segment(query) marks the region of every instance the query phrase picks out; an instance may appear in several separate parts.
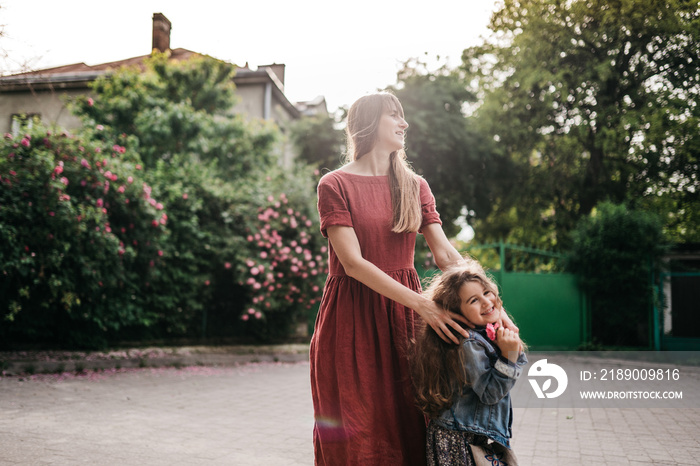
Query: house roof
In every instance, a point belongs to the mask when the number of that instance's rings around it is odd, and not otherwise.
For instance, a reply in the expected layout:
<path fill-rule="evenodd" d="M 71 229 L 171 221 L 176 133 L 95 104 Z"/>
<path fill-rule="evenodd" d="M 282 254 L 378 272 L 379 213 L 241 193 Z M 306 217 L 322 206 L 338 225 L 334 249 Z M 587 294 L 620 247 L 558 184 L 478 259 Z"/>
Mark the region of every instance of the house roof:
<path fill-rule="evenodd" d="M 144 61 L 151 55 L 144 55 L 122 60 L 95 65 L 88 65 L 84 63 L 78 63 L 0 77 L 0 92 L 27 91 L 27 85 L 37 89 L 48 88 L 78 88 L 85 87 L 90 82 L 109 71 L 118 69 L 122 67 L 134 67 L 144 68 Z M 171 50 L 170 60 L 185 60 L 195 55 L 199 55 L 198 53 L 181 48 Z"/>
<path fill-rule="evenodd" d="M 144 61 L 152 56 L 149 54 L 96 65 L 88 65 L 84 63 L 78 63 L 0 77 L 0 92 L 25 92 L 29 89 L 37 90 L 48 89 L 77 89 L 86 88 L 89 83 L 108 72 L 124 67 L 134 67 L 145 68 Z M 250 70 L 247 66 L 237 68 L 234 81 L 237 85 L 246 84 L 260 84 L 271 81 L 274 85 L 272 89 L 275 96 L 293 117 L 298 118 L 301 114 L 298 108 L 288 100 L 283 91 L 284 87 L 282 82 L 275 74 L 270 67 L 260 67 L 256 70 Z M 202 54 L 182 48 L 170 50 L 170 60 L 176 61 L 185 60 Z"/>

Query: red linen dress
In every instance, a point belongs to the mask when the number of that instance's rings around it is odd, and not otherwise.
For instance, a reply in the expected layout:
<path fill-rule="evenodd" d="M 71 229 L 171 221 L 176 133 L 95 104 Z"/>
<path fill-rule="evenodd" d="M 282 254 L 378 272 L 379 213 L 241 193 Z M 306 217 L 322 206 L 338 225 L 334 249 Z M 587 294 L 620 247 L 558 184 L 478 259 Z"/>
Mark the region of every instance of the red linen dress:
<path fill-rule="evenodd" d="M 405 352 L 408 339 L 413 338 L 419 318 L 415 312 L 377 293 L 358 281 L 348 276 L 329 242 L 329 271 L 310 347 L 311 385 L 315 416 L 314 439 L 316 465 L 425 465 L 425 420 L 415 404 Z M 418 292 L 421 288 L 419 278 L 413 264 L 416 233 L 393 234 L 391 203 L 388 176 L 361 176 L 337 170 L 323 176 L 318 185 L 318 204 L 322 234 L 327 237 L 327 228 L 336 225 L 353 227 L 364 257 L 399 282 Z M 426 181 L 420 178 L 420 193 L 424 226 L 430 223 L 441 223 L 435 208 L 435 201 Z"/>

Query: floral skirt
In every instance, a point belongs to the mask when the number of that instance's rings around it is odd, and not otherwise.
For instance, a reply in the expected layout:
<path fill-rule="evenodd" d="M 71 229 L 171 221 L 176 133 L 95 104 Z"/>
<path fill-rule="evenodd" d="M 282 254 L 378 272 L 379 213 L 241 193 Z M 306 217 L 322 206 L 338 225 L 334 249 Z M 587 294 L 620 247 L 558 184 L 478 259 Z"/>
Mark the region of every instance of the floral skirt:
<path fill-rule="evenodd" d="M 517 460 L 511 451 L 495 443 L 489 444 L 487 437 L 468 432 L 449 430 L 431 421 L 427 427 L 426 442 L 427 466 L 479 466 L 483 464 L 503 466 L 517 465 Z M 480 456 L 475 460 L 474 453 Z M 479 447 L 472 450 L 471 446 Z"/>

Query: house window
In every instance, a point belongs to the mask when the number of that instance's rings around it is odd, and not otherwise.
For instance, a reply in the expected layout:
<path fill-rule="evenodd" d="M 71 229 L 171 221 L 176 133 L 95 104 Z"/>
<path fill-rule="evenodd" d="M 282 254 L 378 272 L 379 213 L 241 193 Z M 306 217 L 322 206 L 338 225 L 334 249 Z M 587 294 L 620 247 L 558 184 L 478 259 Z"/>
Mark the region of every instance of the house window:
<path fill-rule="evenodd" d="M 27 129 L 32 129 L 34 122 L 39 122 L 41 118 L 41 114 L 37 113 L 26 113 L 24 114 L 13 114 L 11 117 L 11 132 L 13 136 L 18 136 L 20 132 Z"/>

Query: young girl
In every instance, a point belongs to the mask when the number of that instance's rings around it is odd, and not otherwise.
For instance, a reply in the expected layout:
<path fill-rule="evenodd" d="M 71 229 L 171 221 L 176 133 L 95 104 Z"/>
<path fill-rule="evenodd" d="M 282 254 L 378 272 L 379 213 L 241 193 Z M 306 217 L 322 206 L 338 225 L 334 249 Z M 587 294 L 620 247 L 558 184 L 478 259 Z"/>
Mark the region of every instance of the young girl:
<path fill-rule="evenodd" d="M 476 261 L 469 260 L 452 268 L 435 278 L 425 293 L 446 312 L 459 312 L 475 326 L 459 346 L 447 344 L 427 325 L 417 340 L 412 359 L 412 372 L 418 406 L 430 419 L 427 431 L 426 452 L 428 465 L 471 465 L 490 464 L 508 465 L 517 464 L 508 441 L 511 437 L 512 410 L 509 392 L 522 372 L 522 366 L 527 363 L 522 342 L 516 332 L 496 325 L 502 305 L 496 287 Z"/>

